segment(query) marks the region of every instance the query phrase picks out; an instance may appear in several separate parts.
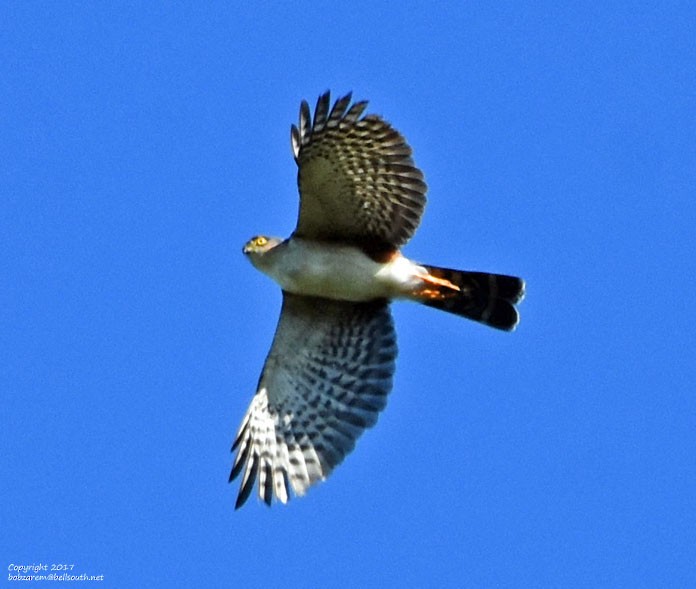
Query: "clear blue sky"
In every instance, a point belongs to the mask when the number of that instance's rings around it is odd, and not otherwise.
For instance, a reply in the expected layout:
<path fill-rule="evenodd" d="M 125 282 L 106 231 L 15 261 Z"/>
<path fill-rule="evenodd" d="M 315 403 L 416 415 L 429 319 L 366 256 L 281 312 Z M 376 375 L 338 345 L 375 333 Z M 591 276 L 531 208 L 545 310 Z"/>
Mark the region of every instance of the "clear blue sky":
<path fill-rule="evenodd" d="M 508 4 L 357 1 L 280 7 L 238 3 L 3 3 L 0 13 L 0 243 L 1 564 L 75 563 L 75 572 L 104 575 L 103 587 L 696 587 L 695 229 L 696 221 L 696 12 L 689 2 L 603 6 L 550 2 Z M 406 135 L 429 185 L 429 202 L 421 227 L 405 253 L 425 263 L 521 275 L 529 284 L 519 329 L 509 335 L 415 305 L 394 306 L 401 352 L 388 408 L 330 479 L 303 498 L 268 509 L 254 499 L 234 513 L 237 485 L 227 485 L 232 439 L 251 397 L 277 321 L 281 292 L 242 257 L 241 246 L 254 233 L 289 235 L 295 224 L 297 198 L 288 131 L 303 97 L 312 101 L 326 89 L 362 97 Z"/>

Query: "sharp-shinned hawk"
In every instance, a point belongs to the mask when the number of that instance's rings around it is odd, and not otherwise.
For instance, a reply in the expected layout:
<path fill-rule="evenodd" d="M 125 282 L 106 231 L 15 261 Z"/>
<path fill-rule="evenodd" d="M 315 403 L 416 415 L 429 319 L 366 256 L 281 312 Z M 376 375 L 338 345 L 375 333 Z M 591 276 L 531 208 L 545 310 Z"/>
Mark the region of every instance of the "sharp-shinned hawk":
<path fill-rule="evenodd" d="M 513 330 L 519 321 L 515 306 L 524 296 L 524 283 L 519 277 L 454 270 L 417 263 L 404 257 L 399 250 L 415 232 L 424 209 L 426 185 L 403 136 L 377 115 L 363 115 L 367 102 L 351 102 L 351 93 L 341 98 L 331 107 L 328 91 L 319 97 L 312 121 L 307 101 L 300 105 L 299 127 L 291 127 L 292 148 L 298 168 L 300 204 L 296 230 L 288 239 L 260 236 L 252 238 L 242 250 L 254 266 L 275 280 L 283 290 L 283 304 L 275 336 L 252 401 L 231 448 L 237 452 L 229 480 L 242 476 L 236 507 L 243 505 L 258 481 L 258 495 L 270 506 L 274 497 L 284 503 L 293 495 L 303 495 L 311 485 L 326 478 L 353 448 L 362 431 L 374 425 L 391 389 L 397 351 L 395 332 L 389 306 L 391 299 L 412 300 L 504 330 Z"/>

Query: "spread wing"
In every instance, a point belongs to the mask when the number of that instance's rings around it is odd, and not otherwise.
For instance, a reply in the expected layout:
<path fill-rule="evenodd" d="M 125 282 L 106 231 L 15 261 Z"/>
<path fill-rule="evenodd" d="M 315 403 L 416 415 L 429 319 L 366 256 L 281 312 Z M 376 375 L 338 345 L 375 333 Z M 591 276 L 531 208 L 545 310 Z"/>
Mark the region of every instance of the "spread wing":
<path fill-rule="evenodd" d="M 283 503 L 287 502 L 291 491 L 302 496 L 311 485 L 326 478 L 353 448 L 356 440 L 365 429 L 374 425 L 391 389 L 397 351 L 394 327 L 387 302 L 354 303 L 307 297 L 284 293 L 283 306 L 273 343 L 262 372 L 256 393 L 242 423 L 232 447 L 237 453 L 229 481 L 243 473 L 236 508 L 240 507 L 249 497 L 257 480 L 259 496 L 270 506 L 274 494 Z"/>
<path fill-rule="evenodd" d="M 298 184 L 300 195 L 300 211 L 295 235 L 312 239 L 349 242 L 366 248 L 391 249 L 400 247 L 412 236 L 419 223 L 425 204 L 426 185 L 421 172 L 413 162 L 411 149 L 399 132 L 378 116 L 370 115 L 360 118 L 368 102 L 357 102 L 350 106 L 351 93 L 337 100 L 329 112 L 331 94 L 327 92 L 319 97 L 312 122 L 308 103 L 303 101 L 300 108 L 299 127 L 292 126 L 291 135 L 293 150 L 298 167 Z"/>

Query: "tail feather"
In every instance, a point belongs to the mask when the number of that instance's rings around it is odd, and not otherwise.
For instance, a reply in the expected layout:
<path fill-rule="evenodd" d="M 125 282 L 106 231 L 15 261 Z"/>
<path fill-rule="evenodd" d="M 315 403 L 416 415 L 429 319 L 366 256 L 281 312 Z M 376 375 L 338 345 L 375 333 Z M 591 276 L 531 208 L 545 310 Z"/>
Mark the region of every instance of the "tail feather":
<path fill-rule="evenodd" d="M 486 273 L 455 270 L 424 265 L 429 275 L 424 278 L 424 288 L 416 294 L 417 300 L 426 305 L 474 320 L 498 329 L 509 331 L 513 330 L 519 322 L 519 316 L 515 306 L 524 296 L 525 285 L 523 280 L 517 277 Z"/>

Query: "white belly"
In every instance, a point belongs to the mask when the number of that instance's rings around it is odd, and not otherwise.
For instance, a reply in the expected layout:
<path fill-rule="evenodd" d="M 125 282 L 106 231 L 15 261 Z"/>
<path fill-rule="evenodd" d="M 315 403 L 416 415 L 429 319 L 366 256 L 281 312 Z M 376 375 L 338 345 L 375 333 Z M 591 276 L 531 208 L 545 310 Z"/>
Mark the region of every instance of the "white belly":
<path fill-rule="evenodd" d="M 297 294 L 352 301 L 365 301 L 377 298 L 401 298 L 406 296 L 421 282 L 418 276 L 425 273 L 425 269 L 399 255 L 385 263 L 375 262 L 360 250 L 351 246 L 311 242 L 296 238 L 292 239 L 267 253 L 257 267 L 269 275 L 286 291 Z"/>

